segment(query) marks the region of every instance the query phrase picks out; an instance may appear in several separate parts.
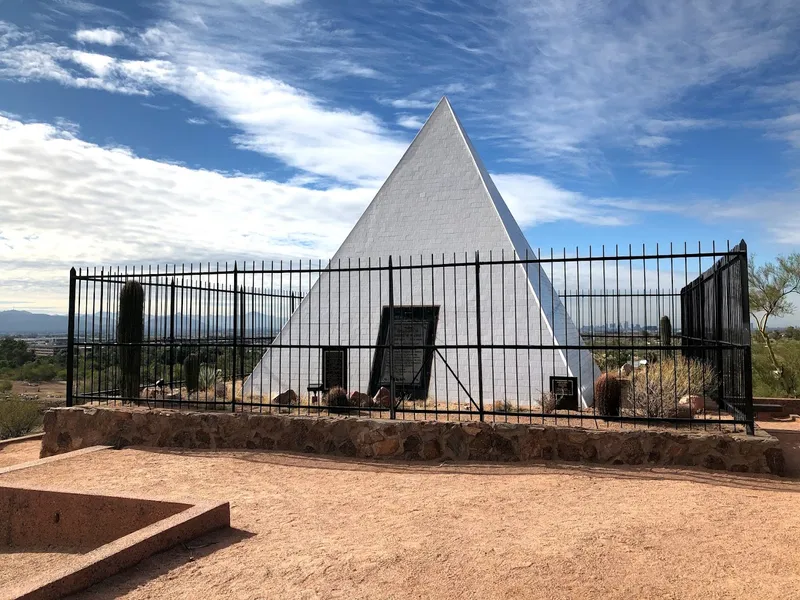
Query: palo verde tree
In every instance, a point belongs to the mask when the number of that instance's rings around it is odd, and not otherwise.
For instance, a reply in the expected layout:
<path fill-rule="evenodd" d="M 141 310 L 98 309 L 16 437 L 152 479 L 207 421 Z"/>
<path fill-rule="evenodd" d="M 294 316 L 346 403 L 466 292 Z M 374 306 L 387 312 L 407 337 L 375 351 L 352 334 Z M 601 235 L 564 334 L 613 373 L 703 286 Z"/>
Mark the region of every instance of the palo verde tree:
<path fill-rule="evenodd" d="M 791 294 L 800 291 L 800 253 L 794 253 L 786 257 L 778 257 L 775 262 L 757 266 L 752 256 L 748 263 L 750 311 L 755 321 L 760 337 L 766 348 L 776 377 L 787 396 L 795 396 L 797 392 L 797 374 L 792 372 L 775 352 L 767 331 L 769 320 L 774 317 L 778 318 L 794 313 L 794 307 L 790 299 Z"/>

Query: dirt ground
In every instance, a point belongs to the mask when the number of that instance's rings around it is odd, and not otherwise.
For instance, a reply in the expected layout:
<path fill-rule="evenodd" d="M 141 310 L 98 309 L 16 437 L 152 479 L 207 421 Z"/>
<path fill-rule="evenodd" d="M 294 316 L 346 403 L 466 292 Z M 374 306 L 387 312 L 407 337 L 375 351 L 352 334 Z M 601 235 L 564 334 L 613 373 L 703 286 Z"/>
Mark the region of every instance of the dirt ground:
<path fill-rule="evenodd" d="M 0 476 L 2 483 L 65 486 L 73 490 L 231 501 L 232 530 L 214 533 L 151 558 L 77 596 L 90 599 L 302 598 L 517 598 L 552 599 L 583 598 L 780 599 L 800 597 L 800 481 L 713 472 L 570 466 L 556 463 L 522 466 L 478 464 L 371 462 L 275 453 L 127 449 L 91 453 Z"/>
<path fill-rule="evenodd" d="M 0 445 L 0 468 L 10 466 L 21 463 L 37 460 L 39 458 L 39 454 L 41 447 L 41 439 L 35 439 L 33 440 L 17 442 Z"/>
<path fill-rule="evenodd" d="M 34 551 L 28 552 L 5 552 L 6 548 L 0 546 L 0 559 L 3 567 L 0 571 L 0 589 L 24 582 L 29 578 L 32 573 L 37 573 L 45 569 L 69 568 L 70 562 L 75 556 L 67 553 Z"/>
<path fill-rule="evenodd" d="M 61 401 L 65 401 L 66 387 L 66 382 L 62 381 L 57 381 L 37 383 L 32 383 L 20 381 L 12 381 L 12 392 L 23 396 L 27 398 L 34 398 L 44 401 L 52 401 L 53 404 L 57 404 Z"/>

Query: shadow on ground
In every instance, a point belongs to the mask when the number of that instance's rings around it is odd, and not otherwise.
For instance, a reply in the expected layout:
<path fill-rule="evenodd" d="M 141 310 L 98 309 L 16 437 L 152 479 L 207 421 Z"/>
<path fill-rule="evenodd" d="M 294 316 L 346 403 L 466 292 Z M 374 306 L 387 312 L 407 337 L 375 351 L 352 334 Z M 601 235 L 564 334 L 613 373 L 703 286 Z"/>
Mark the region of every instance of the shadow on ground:
<path fill-rule="evenodd" d="M 257 535 L 237 528 L 225 528 L 196 538 L 190 542 L 151 556 L 140 563 L 109 578 L 81 592 L 65 597 L 72 600 L 84 599 L 106 599 L 111 600 L 118 597 L 121 592 L 128 592 L 146 584 L 155 578 L 174 570 L 186 564 Z"/>

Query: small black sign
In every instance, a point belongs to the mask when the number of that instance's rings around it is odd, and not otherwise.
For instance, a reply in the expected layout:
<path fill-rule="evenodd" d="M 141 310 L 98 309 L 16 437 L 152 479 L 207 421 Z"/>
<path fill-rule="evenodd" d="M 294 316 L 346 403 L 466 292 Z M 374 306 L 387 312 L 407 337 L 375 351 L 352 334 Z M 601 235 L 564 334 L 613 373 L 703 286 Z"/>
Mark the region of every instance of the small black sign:
<path fill-rule="evenodd" d="M 556 408 L 561 409 L 577 410 L 579 405 L 578 392 L 578 382 L 577 377 L 561 376 L 550 376 L 550 391 L 556 402 Z"/>
<path fill-rule="evenodd" d="M 340 386 L 347 389 L 347 348 L 343 347 L 327 347 L 322 349 L 322 374 L 323 388 L 328 391 L 334 387 Z"/>
<path fill-rule="evenodd" d="M 377 345 L 370 377 L 370 395 L 374 395 L 380 387 L 390 387 L 393 373 L 396 395 L 420 399 L 427 398 L 430 379 L 433 350 L 424 346 L 433 346 L 438 322 L 439 306 L 395 306 L 391 320 L 389 306 L 383 306 L 378 335 Z M 390 320 L 392 324 L 392 336 L 389 329 Z M 393 350 L 384 346 L 391 345 L 395 346 Z"/>

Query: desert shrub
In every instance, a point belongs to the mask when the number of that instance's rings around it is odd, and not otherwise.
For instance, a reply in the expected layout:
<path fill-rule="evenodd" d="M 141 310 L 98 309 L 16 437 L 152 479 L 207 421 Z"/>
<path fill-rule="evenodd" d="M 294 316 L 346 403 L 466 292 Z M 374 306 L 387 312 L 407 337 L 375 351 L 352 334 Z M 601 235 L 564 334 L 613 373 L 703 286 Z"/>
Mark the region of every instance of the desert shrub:
<path fill-rule="evenodd" d="M 557 408 L 557 401 L 555 396 L 551 393 L 547 392 L 543 392 L 542 395 L 541 405 L 543 413 L 554 413 Z"/>
<path fill-rule="evenodd" d="M 58 373 L 58 369 L 53 365 L 47 362 L 35 361 L 24 365 L 17 370 L 17 376 L 19 379 L 33 383 L 38 383 L 46 381 L 51 381 L 55 379 Z"/>
<path fill-rule="evenodd" d="M 7 380 L 0 380 L 0 393 L 6 393 L 11 391 L 12 387 L 12 382 Z"/>
<path fill-rule="evenodd" d="M 632 378 L 632 403 L 637 415 L 655 418 L 669 418 L 678 416 L 681 411 L 678 401 L 685 396 L 697 395 L 704 398 L 711 397 L 716 393 L 718 385 L 718 377 L 714 369 L 698 360 L 679 357 L 665 359 L 647 367 L 635 371 Z M 689 411 L 689 405 L 684 410 Z"/>
<path fill-rule="evenodd" d="M 350 401 L 348 397 L 347 392 L 343 387 L 334 387 L 326 394 L 325 399 L 326 403 L 329 408 L 330 412 L 347 412 L 350 406 Z"/>
<path fill-rule="evenodd" d="M 214 388 L 217 382 L 222 380 L 221 369 L 216 369 L 211 366 L 206 364 L 202 364 L 199 369 L 198 378 L 198 389 L 203 390 Z"/>
<path fill-rule="evenodd" d="M 0 399 L 0 439 L 4 439 L 21 436 L 29 433 L 39 426 L 41 422 L 41 416 L 38 405 L 34 402 L 24 400 L 15 395 L 4 399 Z"/>
<path fill-rule="evenodd" d="M 604 373 L 595 381 L 594 388 L 594 404 L 597 413 L 603 416 L 619 416 L 621 401 L 621 385 L 617 376 L 611 373 Z"/>
<path fill-rule="evenodd" d="M 493 408 L 494 412 L 504 413 L 517 412 L 517 406 L 513 403 L 507 400 L 498 400 L 493 402 Z"/>

